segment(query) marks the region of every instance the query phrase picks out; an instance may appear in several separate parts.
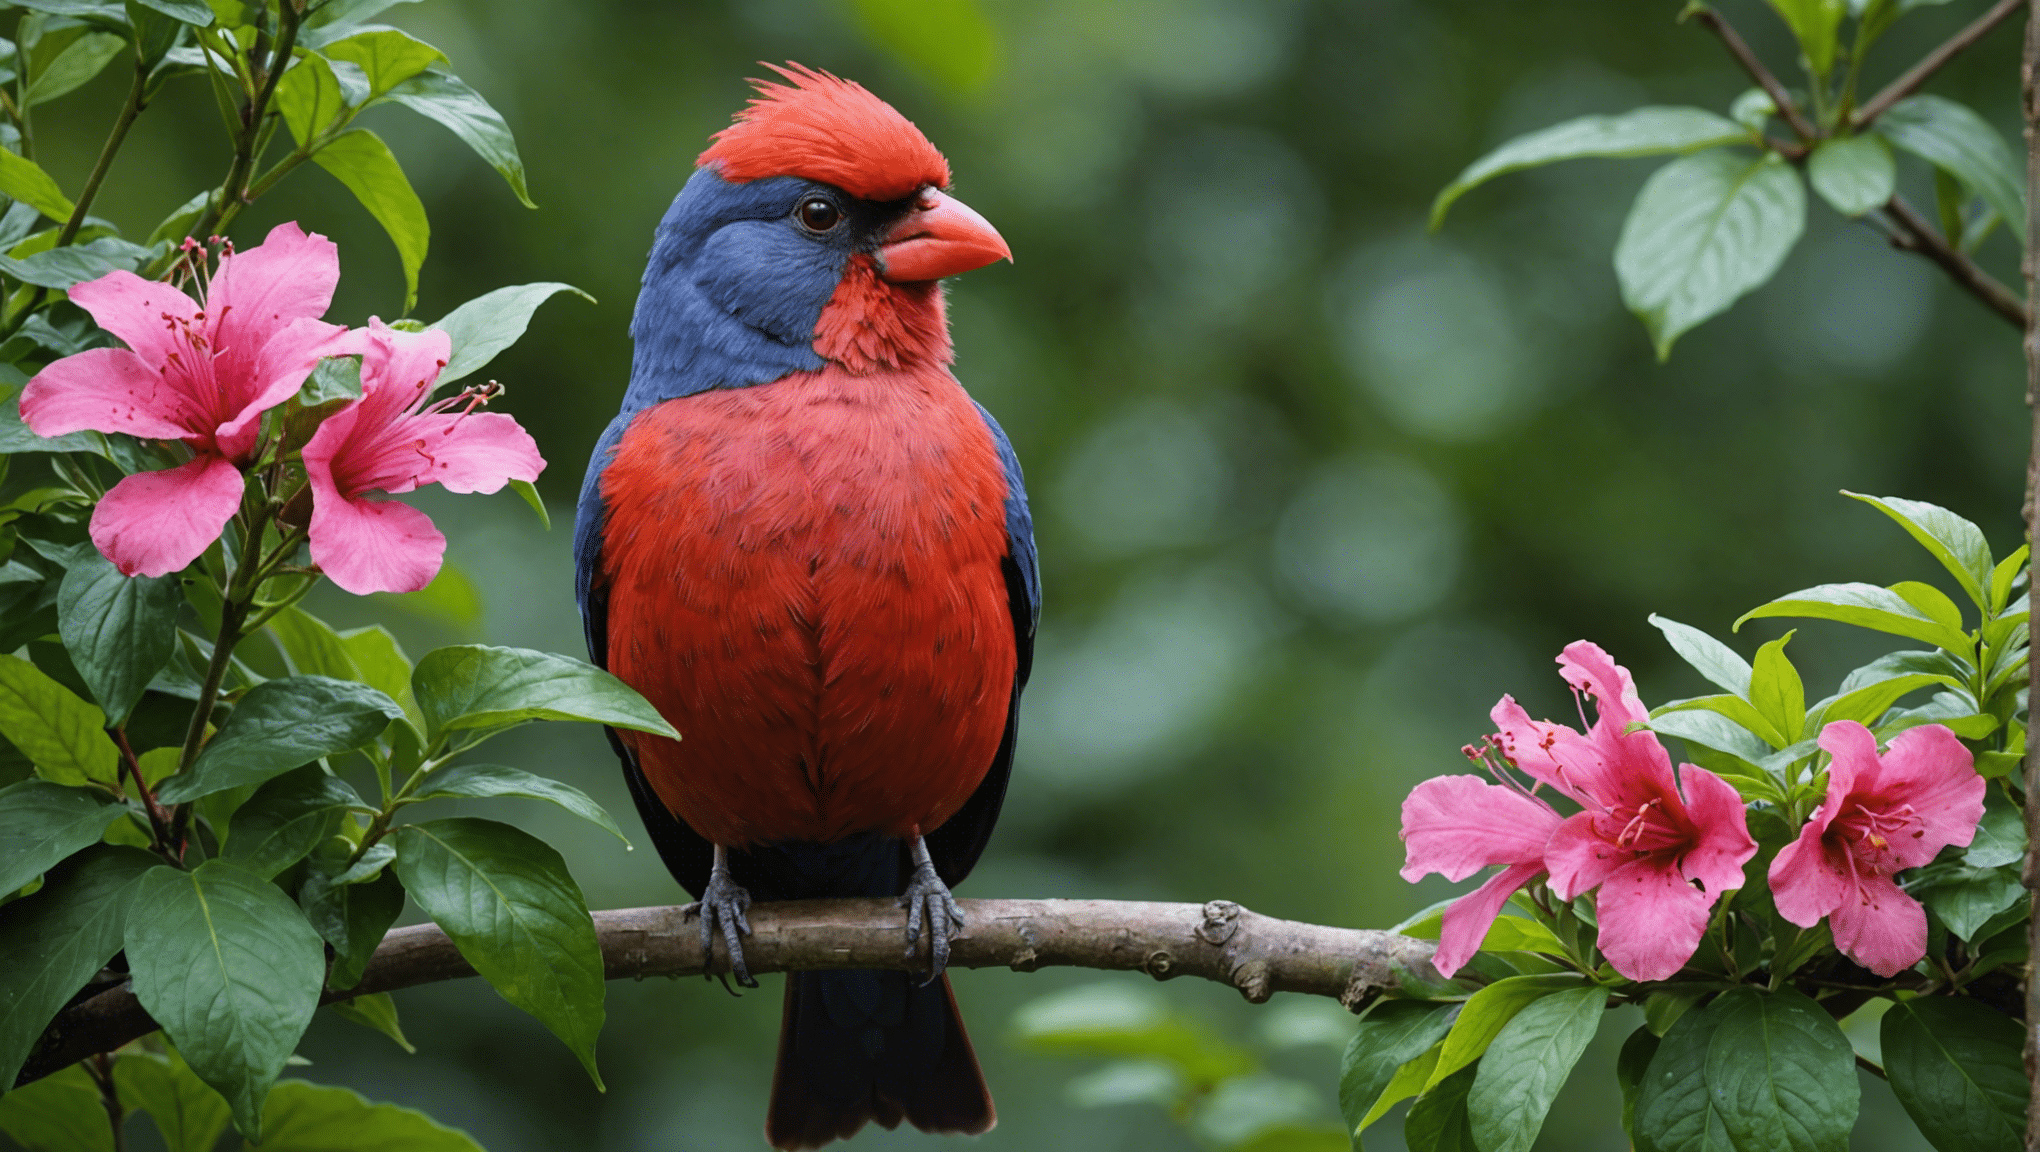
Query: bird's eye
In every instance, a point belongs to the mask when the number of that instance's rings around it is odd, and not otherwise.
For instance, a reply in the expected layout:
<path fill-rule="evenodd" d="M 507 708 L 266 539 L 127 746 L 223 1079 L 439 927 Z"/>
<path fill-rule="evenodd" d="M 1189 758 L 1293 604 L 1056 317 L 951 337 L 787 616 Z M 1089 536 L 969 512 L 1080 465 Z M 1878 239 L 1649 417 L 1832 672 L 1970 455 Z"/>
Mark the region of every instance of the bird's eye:
<path fill-rule="evenodd" d="M 795 215 L 804 228 L 817 233 L 829 231 L 841 221 L 843 214 L 836 204 L 824 197 L 813 197 L 800 202 Z"/>

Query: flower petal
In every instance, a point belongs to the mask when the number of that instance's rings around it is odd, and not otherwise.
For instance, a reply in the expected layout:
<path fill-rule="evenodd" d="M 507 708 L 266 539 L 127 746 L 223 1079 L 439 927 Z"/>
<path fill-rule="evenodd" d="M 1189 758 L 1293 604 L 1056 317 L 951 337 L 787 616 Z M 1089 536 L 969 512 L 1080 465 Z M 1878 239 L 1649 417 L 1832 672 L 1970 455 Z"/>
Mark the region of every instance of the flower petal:
<path fill-rule="evenodd" d="M 447 541 L 424 513 L 401 502 L 346 498 L 329 488 L 316 487 L 309 535 L 311 558 L 338 587 L 360 596 L 373 592 L 412 592 L 424 588 L 438 574 Z"/>
<path fill-rule="evenodd" d="M 221 356 L 217 369 L 221 388 L 229 393 L 222 409 L 235 414 L 217 429 L 220 451 L 236 457 L 250 450 L 259 431 L 259 420 L 264 412 L 290 399 L 303 385 L 321 358 L 360 353 L 362 341 L 354 331 L 315 319 L 298 319 L 269 334 L 259 353 L 242 361 L 230 355 Z"/>
<path fill-rule="evenodd" d="M 239 348 L 252 355 L 272 334 L 295 320 L 322 317 L 330 305 L 340 274 L 337 246 L 323 235 L 305 233 L 295 222 L 287 222 L 274 227 L 260 245 L 222 257 L 207 290 L 205 307 L 215 347 L 232 353 Z"/>
<path fill-rule="evenodd" d="M 1607 725 L 1618 735 L 1628 724 L 1648 720 L 1648 710 L 1643 706 L 1631 675 L 1604 650 L 1590 641 L 1580 640 L 1568 645 L 1558 659 L 1562 677 L 1575 688 L 1595 700 L 1597 712 L 1597 728 Z"/>
<path fill-rule="evenodd" d="M 116 270 L 97 279 L 77 284 L 66 291 L 71 302 L 85 309 L 101 327 L 119 338 L 152 367 L 161 368 L 172 353 L 189 354 L 190 348 L 178 321 L 191 322 L 200 308 L 191 297 L 167 283 L 145 279 L 128 270 Z"/>
<path fill-rule="evenodd" d="M 1745 880 L 1743 867 L 1756 853 L 1758 847 L 1748 831 L 1744 801 L 1732 785 L 1710 771 L 1688 763 L 1680 769 L 1685 795 L 1687 816 L 1693 826 L 1695 838 L 1680 860 L 1683 877 L 1700 882 L 1711 895 L 1742 887 Z"/>
<path fill-rule="evenodd" d="M 1601 815 L 1591 812 L 1582 812 L 1567 818 L 1551 837 L 1545 852 L 1544 861 L 1551 874 L 1551 888 L 1562 900 L 1570 900 L 1602 883 L 1612 872 L 1633 858 L 1633 854 L 1620 849 L 1600 827 Z"/>
<path fill-rule="evenodd" d="M 1555 788 L 1568 797 L 1589 806 L 1601 806 L 1592 798 L 1594 793 L 1605 788 L 1606 771 L 1602 751 L 1579 732 L 1559 724 L 1532 720 L 1512 696 L 1504 696 L 1490 712 L 1491 720 L 1496 724 L 1502 752 L 1512 763 L 1536 779 Z"/>
<path fill-rule="evenodd" d="M 1850 894 L 1831 915 L 1830 922 L 1837 948 L 1850 958 L 1883 978 L 1893 976 L 1919 962 L 1926 953 L 1927 931 L 1925 911 L 1918 901 L 1898 888 L 1889 877 L 1874 874 L 1862 876 L 1858 890 Z"/>
<path fill-rule="evenodd" d="M 1987 782 L 1975 771 L 1972 754 L 1947 726 L 1936 724 L 1917 727 L 1900 733 L 1890 743 L 1881 760 L 1882 769 L 1877 788 L 1878 798 L 1896 807 L 1908 804 L 1924 824 L 1924 835 L 1891 845 L 1903 868 L 1918 867 L 1932 860 L 1945 845 L 1970 845 L 1983 812 Z"/>
<path fill-rule="evenodd" d="M 1616 971 L 1633 980 L 1666 980 L 1676 974 L 1694 954 L 1704 934 L 1716 895 L 1700 891 L 1682 879 L 1668 857 L 1653 856 L 1625 865 L 1609 876 L 1600 887 L 1597 903 L 1600 930 L 1598 944 Z"/>
<path fill-rule="evenodd" d="M 1548 838 L 1559 825 L 1558 814 L 1541 801 L 1469 774 L 1431 778 L 1415 787 L 1403 803 L 1401 836 L 1407 847 L 1407 861 L 1400 874 L 1411 883 L 1431 872 L 1442 873 L 1448 880 L 1459 881 L 1489 865 L 1542 863 Z"/>
<path fill-rule="evenodd" d="M 131 474 L 116 484 L 96 506 L 89 527 L 94 546 L 126 575 L 160 576 L 182 569 L 198 557 L 219 536 L 240 505 L 245 485 L 240 471 L 224 458 L 206 453 L 172 469 Z"/>
<path fill-rule="evenodd" d="M 191 409 L 185 397 L 137 353 L 123 349 L 93 349 L 57 360 L 40 371 L 23 389 L 20 406 L 23 420 L 37 435 L 51 437 L 88 429 L 103 432 L 122 432 L 149 439 L 177 439 L 210 431 Z"/>
<path fill-rule="evenodd" d="M 1773 860 L 1768 870 L 1768 881 L 1776 907 L 1783 918 L 1803 928 L 1810 928 L 1840 905 L 1849 894 L 1852 881 L 1849 864 L 1840 849 L 1831 850 L 1824 840 L 1825 825 L 1811 822 L 1803 826 L 1797 839 L 1783 848 Z"/>
<path fill-rule="evenodd" d="M 1510 896 L 1544 871 L 1540 863 L 1522 863 L 1505 868 L 1474 891 L 1454 902 L 1443 912 L 1439 947 L 1433 958 L 1432 964 L 1442 976 L 1450 977 L 1478 951 L 1487 931 Z"/>

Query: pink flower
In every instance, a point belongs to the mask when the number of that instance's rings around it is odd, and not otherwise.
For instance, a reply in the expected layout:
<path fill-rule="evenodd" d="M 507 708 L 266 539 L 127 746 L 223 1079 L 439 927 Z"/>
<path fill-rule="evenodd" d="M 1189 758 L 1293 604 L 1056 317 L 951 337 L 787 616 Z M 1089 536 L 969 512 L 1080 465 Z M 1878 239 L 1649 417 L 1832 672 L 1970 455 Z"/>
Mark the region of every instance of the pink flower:
<path fill-rule="evenodd" d="M 1818 743 L 1830 756 L 1827 798 L 1793 843 L 1782 850 L 1770 866 L 1769 879 L 1778 912 L 1791 923 L 1810 928 L 1827 915 L 1837 947 L 1848 957 L 1879 975 L 1890 977 L 1923 959 L 1927 948 L 1924 908 L 1891 880 L 1895 872 L 1928 864 L 1945 845 L 1969 845 L 1984 811 L 1985 780 L 1975 772 L 1971 754 L 1945 725 L 1927 725 L 1900 732 L 1880 758 L 1873 734 L 1858 722 L 1842 721 L 1825 726 Z"/>
<path fill-rule="evenodd" d="M 193 459 L 170 469 L 127 476 L 97 506 L 89 528 L 93 543 L 126 574 L 156 576 L 182 569 L 216 539 L 240 505 L 244 487 L 240 469 L 255 449 L 261 414 L 295 394 L 319 359 L 345 350 L 346 328 L 319 321 L 329 305 L 340 272 L 335 244 L 288 222 L 273 229 L 260 246 L 222 256 L 201 304 L 172 286 L 120 270 L 69 289 L 70 298 L 128 347 L 92 350 L 54 361 L 27 384 L 20 399 L 23 419 L 36 434 L 50 437 L 86 429 L 160 440 L 181 440 L 193 451 Z"/>
<path fill-rule="evenodd" d="M 1625 731 L 1630 725 L 1648 719 L 1629 674 L 1596 645 L 1582 640 L 1567 647 L 1559 660 L 1562 674 L 1577 692 L 1595 699 L 1598 717 L 1588 732 L 1533 719 L 1509 696 L 1493 709 L 1504 754 L 1524 771 L 1580 803 L 1585 810 L 1566 819 L 1552 835 L 1543 857 L 1555 895 L 1567 901 L 1598 887 L 1599 946 L 1617 971 L 1633 980 L 1661 980 L 1673 976 L 1695 952 L 1707 927 L 1710 909 L 1723 893 L 1743 885 L 1742 866 L 1756 853 L 1739 795 L 1728 782 L 1693 764 L 1682 765 L 1677 788 L 1669 756 L 1650 730 Z"/>
<path fill-rule="evenodd" d="M 1434 871 L 1458 882 L 1487 866 L 1502 865 L 1502 870 L 1473 892 L 1455 901 L 1444 913 L 1438 949 L 1432 965 L 1449 978 L 1474 955 L 1509 896 L 1545 872 L 1544 847 L 1562 819 L 1549 805 L 1522 790 L 1488 783 L 1473 775 L 1454 775 L 1426 780 L 1413 790 L 1402 805 L 1402 837 L 1408 850 L 1402 877 L 1411 883 Z"/>
<path fill-rule="evenodd" d="M 511 480 L 534 481 L 546 466 L 532 438 L 511 416 L 473 412 L 493 394 L 491 389 L 472 390 L 427 406 L 431 388 L 450 355 L 450 337 L 443 331 L 402 332 L 373 320 L 363 336 L 362 397 L 326 419 L 302 451 L 314 503 L 310 524 L 311 559 L 340 587 L 352 593 L 417 591 L 430 583 L 440 568 L 446 540 L 425 514 L 401 502 L 367 498 L 372 490 L 395 496 L 435 482 L 454 492 L 496 492 Z"/>

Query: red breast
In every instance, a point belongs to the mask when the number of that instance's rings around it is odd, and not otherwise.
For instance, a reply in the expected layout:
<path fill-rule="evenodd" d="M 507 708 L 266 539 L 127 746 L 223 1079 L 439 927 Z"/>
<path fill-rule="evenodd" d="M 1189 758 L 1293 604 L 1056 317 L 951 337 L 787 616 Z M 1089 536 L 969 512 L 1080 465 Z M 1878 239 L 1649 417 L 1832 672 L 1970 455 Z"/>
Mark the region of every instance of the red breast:
<path fill-rule="evenodd" d="M 876 335 L 865 332 L 859 374 L 840 363 L 765 385 L 700 393 L 647 408 L 627 430 L 601 484 L 608 515 L 602 563 L 609 583 L 609 664 L 684 733 L 683 741 L 630 735 L 647 777 L 664 803 L 709 840 L 734 847 L 788 840 L 827 842 L 866 829 L 897 837 L 938 827 L 967 800 L 991 763 L 1005 726 L 1017 655 L 1003 578 L 1005 482 L 995 446 L 979 412 L 936 357 L 888 365 Z"/>

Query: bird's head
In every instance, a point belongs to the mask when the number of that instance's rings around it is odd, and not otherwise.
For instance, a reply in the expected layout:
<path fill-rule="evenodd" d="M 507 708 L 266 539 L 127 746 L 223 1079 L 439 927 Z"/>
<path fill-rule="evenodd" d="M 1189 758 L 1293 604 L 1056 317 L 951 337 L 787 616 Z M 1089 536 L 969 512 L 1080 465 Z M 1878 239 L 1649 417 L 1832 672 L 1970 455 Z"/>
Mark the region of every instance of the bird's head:
<path fill-rule="evenodd" d="M 697 160 L 697 170 L 660 224 L 633 330 L 642 347 L 676 322 L 701 326 L 712 351 L 741 352 L 746 341 L 763 341 L 755 355 L 806 354 L 860 373 L 932 361 L 946 364 L 950 354 L 939 281 L 1012 255 L 1000 235 L 982 216 L 948 193 L 949 164 L 920 131 L 892 107 L 854 82 L 792 64 L 773 68 L 787 83 L 754 81 L 758 94 Z"/>

